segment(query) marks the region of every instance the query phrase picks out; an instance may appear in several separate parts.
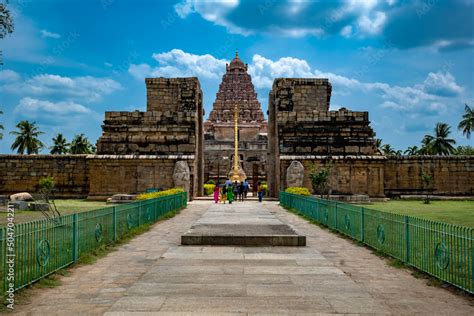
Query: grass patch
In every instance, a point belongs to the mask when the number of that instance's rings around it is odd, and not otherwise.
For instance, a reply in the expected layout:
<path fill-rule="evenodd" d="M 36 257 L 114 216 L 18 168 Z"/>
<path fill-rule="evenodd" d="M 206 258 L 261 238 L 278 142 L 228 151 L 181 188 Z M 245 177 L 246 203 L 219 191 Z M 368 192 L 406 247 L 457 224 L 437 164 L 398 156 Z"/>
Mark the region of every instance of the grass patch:
<path fill-rule="evenodd" d="M 65 215 L 84 212 L 98 209 L 112 206 L 115 204 L 108 204 L 102 201 L 92 201 L 81 199 L 59 199 L 54 201 L 57 208 L 61 215 Z M 37 211 L 15 211 L 15 223 L 17 224 L 45 218 L 41 212 Z M 6 225 L 7 221 L 7 213 L 0 212 L 0 227 Z"/>
<path fill-rule="evenodd" d="M 90 252 L 81 255 L 76 262 L 45 277 L 34 283 L 15 292 L 15 305 L 27 305 L 30 301 L 31 291 L 35 289 L 52 288 L 62 285 L 61 276 L 67 276 L 71 274 L 71 270 L 78 266 L 94 264 L 97 260 L 106 256 L 110 253 L 114 251 L 120 246 L 126 244 L 135 237 L 149 231 L 153 225 L 169 219 L 180 213 L 184 208 L 166 213 L 160 220 L 159 220 L 151 224 L 144 224 L 138 227 L 133 228 L 117 240 L 109 244 L 103 244 L 98 248 Z M 6 300 L 5 292 L 0 293 L 0 313 L 12 311 L 6 307 L 8 303 Z"/>
<path fill-rule="evenodd" d="M 386 261 L 386 264 L 391 267 L 399 269 L 408 269 L 415 278 L 425 279 L 428 286 L 432 286 L 445 288 L 456 294 L 472 298 L 474 296 L 463 290 L 441 280 L 402 261 L 393 257 L 389 254 L 374 248 L 369 245 L 340 232 L 321 223 L 316 221 L 310 217 L 297 211 L 295 208 L 290 208 L 280 204 L 281 207 L 294 214 L 304 219 L 310 223 L 318 226 L 335 234 L 339 237 L 352 241 L 356 245 L 365 247 L 366 249 L 371 250 L 373 254 Z"/>
<path fill-rule="evenodd" d="M 462 201 L 431 201 L 430 204 L 424 204 L 424 202 L 420 200 L 391 200 L 387 202 L 375 202 L 369 205 L 365 204 L 360 206 L 370 209 L 393 213 L 418 217 L 440 222 L 448 223 L 468 227 L 474 227 L 474 201 L 470 201 L 466 200 Z"/>

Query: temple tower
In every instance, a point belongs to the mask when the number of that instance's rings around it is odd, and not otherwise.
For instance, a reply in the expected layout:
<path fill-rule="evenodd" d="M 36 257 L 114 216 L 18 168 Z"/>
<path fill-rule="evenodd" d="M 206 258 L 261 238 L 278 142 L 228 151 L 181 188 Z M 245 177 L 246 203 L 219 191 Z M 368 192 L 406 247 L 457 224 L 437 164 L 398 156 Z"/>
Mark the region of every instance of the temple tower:
<path fill-rule="evenodd" d="M 239 109 L 238 122 L 238 128 L 239 152 L 241 164 L 250 182 L 265 179 L 265 165 L 267 146 L 267 138 L 266 134 L 267 124 L 259 102 L 250 76 L 247 72 L 248 67 L 239 57 L 237 52 L 234 59 L 226 67 L 226 72 L 223 77 L 208 119 L 204 124 L 205 136 L 204 154 L 205 158 L 205 179 L 218 179 L 219 173 L 221 179 L 226 177 L 232 165 L 234 150 L 234 109 L 237 104 Z"/>

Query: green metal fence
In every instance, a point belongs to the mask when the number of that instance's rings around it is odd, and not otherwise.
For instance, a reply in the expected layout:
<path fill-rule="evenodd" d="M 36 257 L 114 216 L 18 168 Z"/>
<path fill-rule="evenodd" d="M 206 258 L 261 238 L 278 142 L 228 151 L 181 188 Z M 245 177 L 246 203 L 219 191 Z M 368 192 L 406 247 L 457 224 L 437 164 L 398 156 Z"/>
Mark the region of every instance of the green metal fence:
<path fill-rule="evenodd" d="M 109 244 L 125 235 L 131 229 L 160 220 L 168 213 L 185 207 L 187 203 L 186 192 L 166 196 L 79 213 L 62 216 L 56 223 L 46 219 L 14 225 L 14 251 L 10 252 L 7 246 L 8 235 L 6 227 L 0 228 L 0 271 L 4 292 L 8 286 L 7 274 L 9 270 L 8 259 L 14 258 L 14 289 L 17 290 L 30 284 L 76 261 L 81 255 L 92 251 L 105 244 Z"/>
<path fill-rule="evenodd" d="M 432 221 L 415 217 L 389 213 L 334 201 L 330 201 L 317 198 L 280 192 L 280 203 L 285 207 L 294 209 L 301 214 L 366 244 L 444 281 L 463 289 L 474 294 L 474 254 L 473 235 L 474 229 L 460 226 Z"/>

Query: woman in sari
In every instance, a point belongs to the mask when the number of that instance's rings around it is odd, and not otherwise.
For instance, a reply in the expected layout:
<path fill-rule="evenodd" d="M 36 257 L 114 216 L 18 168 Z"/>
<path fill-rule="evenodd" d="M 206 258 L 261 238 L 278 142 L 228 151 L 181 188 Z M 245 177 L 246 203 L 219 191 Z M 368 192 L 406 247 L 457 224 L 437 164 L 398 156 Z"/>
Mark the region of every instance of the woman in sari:
<path fill-rule="evenodd" d="M 214 199 L 215 203 L 218 203 L 219 199 L 219 184 L 217 183 L 214 188 Z"/>

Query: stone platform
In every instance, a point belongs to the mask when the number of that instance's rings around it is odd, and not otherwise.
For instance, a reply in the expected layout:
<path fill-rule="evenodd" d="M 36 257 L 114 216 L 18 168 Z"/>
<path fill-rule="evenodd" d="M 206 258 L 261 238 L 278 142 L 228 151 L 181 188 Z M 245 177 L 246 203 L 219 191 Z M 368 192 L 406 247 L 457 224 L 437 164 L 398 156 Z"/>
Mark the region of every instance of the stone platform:
<path fill-rule="evenodd" d="M 181 236 L 181 244 L 184 245 L 253 246 L 306 246 L 306 237 L 298 234 L 292 227 L 282 222 L 274 216 L 271 212 L 264 208 L 257 202 L 246 201 L 241 203 L 237 201 L 232 204 L 213 204 L 208 210 L 186 233 Z"/>

